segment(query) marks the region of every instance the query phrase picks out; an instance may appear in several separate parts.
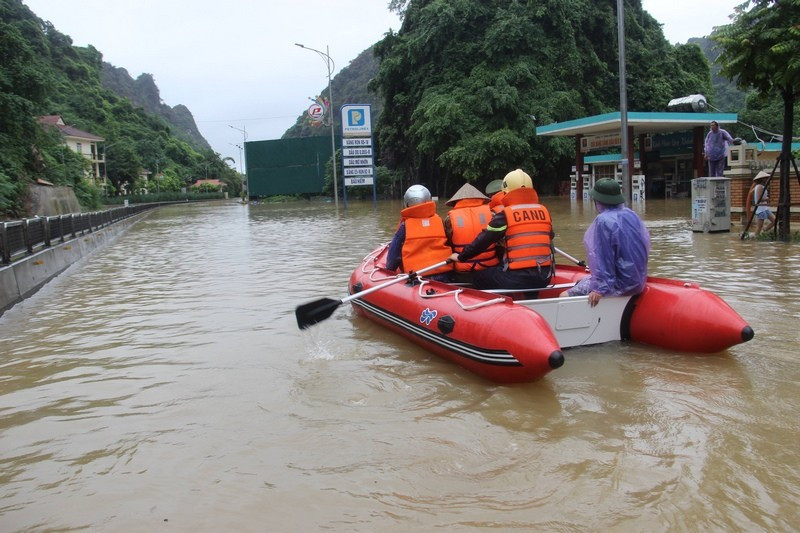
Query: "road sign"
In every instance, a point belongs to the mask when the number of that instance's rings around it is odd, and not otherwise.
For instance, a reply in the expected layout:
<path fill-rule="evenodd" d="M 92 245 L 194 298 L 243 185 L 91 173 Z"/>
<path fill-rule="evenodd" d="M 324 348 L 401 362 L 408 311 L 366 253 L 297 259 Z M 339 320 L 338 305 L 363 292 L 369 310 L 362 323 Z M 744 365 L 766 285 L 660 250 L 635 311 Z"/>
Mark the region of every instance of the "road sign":
<path fill-rule="evenodd" d="M 316 102 L 310 105 L 307 111 L 308 115 L 311 120 L 317 121 L 322 120 L 324 113 L 324 107 Z"/>

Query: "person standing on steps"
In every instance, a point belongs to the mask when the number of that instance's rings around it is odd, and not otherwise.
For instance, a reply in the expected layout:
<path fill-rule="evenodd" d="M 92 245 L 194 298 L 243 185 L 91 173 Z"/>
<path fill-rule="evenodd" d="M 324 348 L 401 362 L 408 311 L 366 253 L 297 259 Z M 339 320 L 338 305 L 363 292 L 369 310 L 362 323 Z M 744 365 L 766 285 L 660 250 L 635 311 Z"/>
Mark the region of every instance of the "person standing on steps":
<path fill-rule="evenodd" d="M 712 120 L 710 124 L 710 130 L 705 139 L 704 148 L 704 158 L 708 163 L 709 177 L 723 177 L 724 173 L 725 162 L 728 146 L 735 141 L 730 134 L 725 130 L 720 128 L 717 121 Z"/>

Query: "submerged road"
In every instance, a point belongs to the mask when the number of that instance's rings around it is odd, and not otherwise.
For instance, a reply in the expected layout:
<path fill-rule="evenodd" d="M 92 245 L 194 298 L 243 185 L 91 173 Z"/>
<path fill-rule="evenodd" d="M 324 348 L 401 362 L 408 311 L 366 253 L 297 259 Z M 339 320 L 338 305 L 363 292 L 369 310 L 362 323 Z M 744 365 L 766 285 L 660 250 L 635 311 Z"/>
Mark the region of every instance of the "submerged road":
<path fill-rule="evenodd" d="M 74 529 L 136 531 L 167 527 L 174 530 L 343 531 L 476 530 L 480 529 L 662 531 L 685 530 L 792 531 L 800 521 L 800 462 L 797 458 L 799 391 L 800 256 L 796 246 L 739 240 L 736 234 L 691 233 L 689 200 L 653 200 L 639 210 L 652 234 L 651 274 L 694 281 L 724 297 L 756 330 L 756 339 L 721 354 L 698 356 L 621 343 L 565 350 L 566 364 L 537 383 L 497 387 L 340 307 L 329 319 L 301 333 L 295 323 L 294 306 L 321 297 L 344 298 L 350 271 L 376 244 L 390 240 L 397 221 L 400 203 L 354 204 L 337 214 L 332 204 L 301 203 L 276 205 L 202 204 L 159 208 L 110 245 L 75 265 L 0 318 L 0 530 Z M 582 259 L 582 234 L 595 212 L 562 199 L 542 198 L 552 211 L 559 248 Z"/>

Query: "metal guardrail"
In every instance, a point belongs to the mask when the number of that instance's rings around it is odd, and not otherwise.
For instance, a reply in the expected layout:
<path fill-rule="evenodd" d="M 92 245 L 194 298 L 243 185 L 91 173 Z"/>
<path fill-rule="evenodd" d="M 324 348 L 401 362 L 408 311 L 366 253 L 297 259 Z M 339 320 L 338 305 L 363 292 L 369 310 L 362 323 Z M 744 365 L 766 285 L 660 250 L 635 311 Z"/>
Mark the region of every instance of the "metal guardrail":
<path fill-rule="evenodd" d="M 2 222 L 0 226 L 0 265 L 8 265 L 18 259 L 34 253 L 51 246 L 97 230 L 142 212 L 156 207 L 175 202 L 161 202 L 157 203 L 144 204 L 115 208 L 104 211 L 85 213 L 77 213 L 45 217 L 39 217 L 6 222 Z"/>

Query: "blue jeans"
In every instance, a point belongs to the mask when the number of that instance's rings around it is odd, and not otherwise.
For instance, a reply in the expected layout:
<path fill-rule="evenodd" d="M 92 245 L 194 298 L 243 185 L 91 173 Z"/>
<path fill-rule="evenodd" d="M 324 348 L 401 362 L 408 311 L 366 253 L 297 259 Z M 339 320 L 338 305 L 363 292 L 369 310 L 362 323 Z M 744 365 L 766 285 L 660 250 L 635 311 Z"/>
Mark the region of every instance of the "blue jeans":
<path fill-rule="evenodd" d="M 723 177 L 724 173 L 725 161 L 725 157 L 721 158 L 723 159 L 715 160 L 708 159 L 708 171 L 709 169 L 708 177 Z"/>

